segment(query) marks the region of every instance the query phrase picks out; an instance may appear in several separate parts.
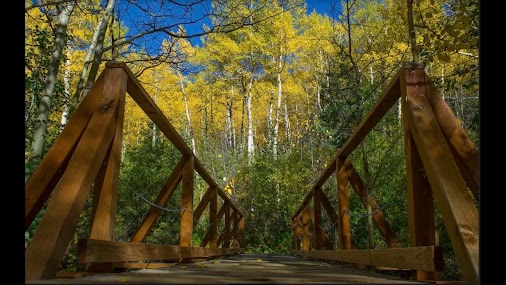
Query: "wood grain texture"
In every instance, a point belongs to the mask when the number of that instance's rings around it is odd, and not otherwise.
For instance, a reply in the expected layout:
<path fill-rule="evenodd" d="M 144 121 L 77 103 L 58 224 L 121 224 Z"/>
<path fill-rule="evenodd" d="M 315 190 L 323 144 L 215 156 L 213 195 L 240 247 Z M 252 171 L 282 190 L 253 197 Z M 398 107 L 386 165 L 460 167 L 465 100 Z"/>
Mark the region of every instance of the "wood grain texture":
<path fill-rule="evenodd" d="M 335 261 L 359 264 L 411 269 L 431 271 L 443 271 L 443 257 L 441 247 L 435 246 L 425 246 L 423 247 L 410 247 L 402 248 L 351 250 L 292 250 L 291 253 L 297 255 Z"/>
<path fill-rule="evenodd" d="M 448 146 L 444 136 L 425 94 L 425 74 L 422 69 L 406 69 L 404 74 L 401 78 L 401 89 L 406 91 L 406 95 L 403 94 L 402 100 L 406 101 L 409 126 L 433 191 L 435 198 L 440 210 L 458 262 L 467 283 L 479 283 L 479 215 L 475 205 Z"/>
<path fill-rule="evenodd" d="M 218 239 L 217 232 L 218 227 L 217 210 L 217 189 L 216 185 L 215 187 L 210 187 L 210 205 L 209 209 L 210 217 L 210 227 L 207 234 L 205 235 L 209 234 L 209 247 L 212 248 L 216 248 L 218 247 L 217 240 Z"/>
<path fill-rule="evenodd" d="M 468 174 L 464 178 L 468 177 L 471 179 L 466 179 L 471 190 L 477 200 L 479 199 L 479 185 L 480 181 L 479 160 L 479 153 L 476 147 L 471 140 L 453 112 L 444 99 L 440 96 L 436 86 L 431 82 L 430 78 L 426 78 L 427 99 L 431 107 L 445 137 L 449 140 L 451 147 L 455 149 L 458 159 L 466 169 L 465 173 Z"/>
<path fill-rule="evenodd" d="M 120 96 L 124 93 L 125 84 L 120 84 L 127 78 L 122 69 L 110 68 L 104 71 L 104 83 L 101 103 L 90 120 L 70 160 L 67 168 L 60 181 L 54 189 L 53 197 L 49 203 L 36 231 L 25 253 L 25 280 L 32 280 L 53 278 L 56 273 L 67 248 L 71 240 L 88 194 L 95 179 L 116 131 L 117 118 L 116 110 Z"/>
<path fill-rule="evenodd" d="M 405 101 L 402 104 L 404 125 L 405 157 L 406 165 L 407 187 L 408 220 L 409 236 L 410 246 L 428 246 L 435 245 L 435 225 L 434 221 L 435 217 L 433 203 L 433 196 L 431 186 L 425 174 L 424 168 L 407 122 L 407 113 Z M 414 280 L 435 280 L 437 277 L 436 272 L 422 271 L 416 271 L 411 273 Z M 408 86 L 406 92 L 411 92 L 412 86 Z"/>
<path fill-rule="evenodd" d="M 58 136 L 53 144 L 25 185 L 25 231 L 27 230 L 40 210 L 49 197 L 56 185 L 60 180 L 79 141 L 94 112 L 98 109 L 102 99 L 104 79 L 104 73 L 101 73 L 85 98 L 83 100 L 70 118 L 67 124 L 63 130 Z"/>
<path fill-rule="evenodd" d="M 309 233 L 310 235 L 309 226 L 309 207 L 307 207 L 303 210 L 302 215 L 302 223 L 303 243 L 303 250 L 310 250 L 310 246 Z"/>
<path fill-rule="evenodd" d="M 83 263 L 90 262 L 121 262 L 132 261 L 159 260 L 189 258 L 194 258 L 220 256 L 229 255 L 245 251 L 239 248 L 233 249 L 214 249 L 202 247 L 191 247 L 171 245 L 143 244 L 145 243 L 108 241 L 87 239 L 80 239 L 78 243 L 79 257 L 79 262 Z"/>
<path fill-rule="evenodd" d="M 185 157 L 185 162 L 182 171 L 182 179 L 181 208 L 183 209 L 181 213 L 180 240 L 179 246 L 192 246 L 193 220 L 193 195 L 194 173 L 194 156 Z"/>
<path fill-rule="evenodd" d="M 172 197 L 174 193 L 182 178 L 182 170 L 183 166 L 184 158 L 182 157 L 175 166 L 170 175 L 159 194 L 153 203 L 161 207 L 165 207 L 165 206 Z M 131 240 L 133 242 L 143 242 L 156 222 L 161 213 L 161 209 L 156 207 L 152 206 L 143 220 Z"/>
<path fill-rule="evenodd" d="M 117 206 L 117 201 L 120 169 L 121 157 L 122 137 L 125 106 L 125 92 L 120 94 L 117 112 L 117 124 L 116 131 L 103 163 L 95 180 L 94 186 L 93 201 L 90 228 L 90 238 L 95 239 L 110 240 L 114 240 L 114 236 Z M 89 272 L 113 272 L 113 263 L 89 263 L 85 269 Z M 122 90 L 126 90 L 126 79 L 123 82 Z"/>

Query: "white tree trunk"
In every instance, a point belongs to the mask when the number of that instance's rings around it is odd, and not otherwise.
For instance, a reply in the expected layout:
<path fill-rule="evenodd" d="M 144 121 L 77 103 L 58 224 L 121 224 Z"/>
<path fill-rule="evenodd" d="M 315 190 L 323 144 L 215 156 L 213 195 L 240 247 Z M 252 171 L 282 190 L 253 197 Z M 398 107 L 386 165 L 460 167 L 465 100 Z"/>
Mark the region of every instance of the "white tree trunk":
<path fill-rule="evenodd" d="M 53 50 L 49 64 L 42 96 L 38 108 L 38 115 L 36 120 L 34 133 L 32 139 L 31 150 L 28 162 L 34 162 L 42 157 L 45 141 L 45 136 L 47 132 L 48 121 L 51 108 L 53 95 L 62 54 L 66 41 L 66 35 L 68 23 L 70 22 L 70 17 L 77 2 L 69 2 L 64 9 L 63 8 L 58 17 L 58 23 L 56 28 L 54 44 Z M 27 181 L 30 175 L 29 173 L 25 175 L 25 182 Z"/>
<path fill-rule="evenodd" d="M 252 75 L 248 88 L 247 105 L 248 127 L 248 137 L 247 142 L 248 156 L 248 160 L 250 164 L 253 160 L 254 152 L 255 148 L 254 141 L 253 124 L 252 105 L 252 92 L 253 80 L 253 75 Z"/>
<path fill-rule="evenodd" d="M 271 94 L 269 102 L 268 118 L 267 131 L 268 145 L 268 149 L 271 149 L 273 143 L 272 138 L 273 140 L 273 134 L 272 136 L 273 128 L 272 116 L 273 114 L 273 100 L 274 100 L 273 96 L 273 92 L 272 90 L 270 94 Z"/>
<path fill-rule="evenodd" d="M 71 63 L 70 58 L 70 52 L 71 48 L 70 45 L 67 45 L 67 57 L 65 65 L 64 82 L 64 91 L 66 99 L 70 97 L 70 67 Z M 61 118 L 61 122 L 60 131 L 62 131 L 67 122 L 69 110 L 69 106 L 67 102 L 69 102 L 66 100 L 65 101 Z"/>
<path fill-rule="evenodd" d="M 196 151 L 194 135 L 191 119 L 190 112 L 188 106 L 187 98 L 186 95 L 184 87 L 184 84 L 183 79 L 181 74 L 179 79 L 181 91 L 183 95 L 184 105 L 185 103 L 185 109 L 188 125 L 188 130 L 189 130 L 188 134 L 191 140 L 193 154 L 196 155 Z"/>
<path fill-rule="evenodd" d="M 291 132 L 289 116 L 286 101 L 284 105 L 285 117 L 285 126 L 287 141 L 287 149 L 290 154 L 291 150 Z"/>
<path fill-rule="evenodd" d="M 87 53 L 76 90 L 73 96 L 69 114 L 71 115 L 80 102 L 87 94 L 92 85 L 95 80 L 102 57 L 103 51 L 103 44 L 111 15 L 112 15 L 115 2 L 115 0 L 108 0 L 107 5 L 104 11 L 104 15 L 96 27 Z M 92 64 L 86 81 L 86 77 L 90 63 Z"/>
<path fill-rule="evenodd" d="M 277 104 L 275 121 L 273 139 L 273 154 L 275 159 L 277 159 L 278 147 L 278 143 L 279 121 L 279 117 L 281 108 L 282 92 L 281 67 L 282 69 L 282 55 L 279 56 L 277 75 L 278 89 L 278 97 Z"/>
<path fill-rule="evenodd" d="M 234 87 L 232 84 L 231 89 L 231 96 L 227 98 L 226 99 L 226 114 L 227 134 L 227 141 L 228 147 L 233 149 L 234 147 L 234 134 L 232 120 L 233 97 L 234 95 Z"/>

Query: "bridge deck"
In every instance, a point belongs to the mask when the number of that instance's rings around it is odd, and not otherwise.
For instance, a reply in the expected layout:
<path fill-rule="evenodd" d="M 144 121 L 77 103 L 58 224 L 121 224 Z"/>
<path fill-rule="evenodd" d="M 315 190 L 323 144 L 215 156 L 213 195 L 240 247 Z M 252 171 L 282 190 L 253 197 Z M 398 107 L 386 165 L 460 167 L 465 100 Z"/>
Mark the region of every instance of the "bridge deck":
<path fill-rule="evenodd" d="M 161 283 L 175 284 L 188 283 L 193 284 L 226 283 L 289 283 L 293 284 L 324 283 L 353 283 L 412 284 L 429 284 L 424 282 L 416 282 L 378 273 L 373 273 L 353 267 L 352 265 L 336 262 L 314 261 L 298 257 L 282 255 L 241 254 L 225 258 L 193 263 L 181 263 L 164 268 L 152 269 L 143 269 L 120 273 L 106 273 L 73 279 L 65 279 L 61 278 L 47 280 L 29 281 L 25 284 L 54 284 L 85 283 L 89 284 L 118 283 L 142 283 L 146 284 Z"/>

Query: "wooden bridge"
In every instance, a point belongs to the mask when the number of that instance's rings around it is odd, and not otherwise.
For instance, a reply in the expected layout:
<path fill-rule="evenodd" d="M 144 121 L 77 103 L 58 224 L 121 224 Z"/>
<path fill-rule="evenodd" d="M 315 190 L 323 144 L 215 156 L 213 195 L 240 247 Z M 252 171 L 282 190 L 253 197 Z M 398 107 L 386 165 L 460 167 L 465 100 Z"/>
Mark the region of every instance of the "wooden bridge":
<path fill-rule="evenodd" d="M 422 64 L 407 63 L 403 65 L 372 109 L 315 182 L 292 218 L 292 256 L 245 255 L 244 233 L 245 217 L 213 179 L 125 64 L 110 61 L 25 186 L 25 232 L 47 201 L 46 210 L 25 253 L 25 283 L 112 283 L 123 282 L 146 283 L 346 283 L 350 282 L 369 283 L 433 283 L 444 266 L 442 251 L 435 241 L 433 196 L 439 207 L 459 265 L 467 283 L 479 283 L 479 215 L 474 199 L 479 200 L 478 152 L 455 116 L 425 73 Z M 351 235 L 349 209 L 349 184 L 365 206 L 377 207 L 374 198 L 368 196 L 361 179 L 348 157 L 400 97 L 404 127 L 410 247 L 402 247 L 379 208 L 371 215 L 388 248 L 382 249 L 357 249 Z M 173 170 L 148 213 L 129 242 L 114 241 L 123 122 L 126 92 L 132 98 L 180 152 L 181 158 Z M 179 184 L 182 190 L 179 245 L 145 244 L 145 239 Z M 92 188 L 94 192 L 89 238 L 79 240 L 79 261 L 86 264 L 86 272 L 58 272 L 59 266 L 72 239 L 87 197 Z M 209 208 L 209 229 L 199 247 L 192 245 L 193 230 L 205 208 Z M 363 265 L 412 270 L 412 281 L 364 270 Z M 336 250 L 322 227 L 322 207 L 338 228 L 339 236 Z M 193 185 L 195 170 L 209 186 L 197 207 L 193 205 Z M 321 188 L 334 172 L 337 178 L 337 205 L 333 206 Z M 140 269 L 136 271 L 116 273 L 117 268 Z"/>

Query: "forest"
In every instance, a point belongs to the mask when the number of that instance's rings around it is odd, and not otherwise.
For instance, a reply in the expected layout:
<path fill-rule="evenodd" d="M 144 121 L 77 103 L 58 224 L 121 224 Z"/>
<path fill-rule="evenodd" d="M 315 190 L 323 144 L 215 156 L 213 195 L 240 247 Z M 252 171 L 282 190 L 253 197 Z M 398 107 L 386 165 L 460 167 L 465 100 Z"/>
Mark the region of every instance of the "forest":
<path fill-rule="evenodd" d="M 329 0 L 325 10 L 310 9 L 309 0 L 157 0 L 25 0 L 25 183 L 35 170 L 84 98 L 108 61 L 125 62 L 218 184 L 245 215 L 245 240 L 247 253 L 289 254 L 292 240 L 291 218 L 307 192 L 330 160 L 353 132 L 404 62 L 415 61 L 421 63 L 475 145 L 479 148 L 479 0 Z M 155 199 L 179 158 L 179 152 L 128 95 L 125 110 L 115 241 L 128 241 Z M 379 123 L 350 158 L 402 244 L 409 247 L 406 193 L 406 171 L 401 111 L 399 101 Z M 352 235 L 359 248 L 387 247 L 376 229 L 369 237 L 369 216 L 356 195 L 350 195 Z M 176 244 L 179 238 L 178 189 L 174 197 L 158 220 L 146 242 L 161 244 Z M 463 280 L 440 213 L 436 204 L 436 241 L 443 249 L 445 264 L 442 279 Z M 92 195 L 91 191 L 73 240 L 61 265 L 65 270 L 82 270 L 84 265 L 77 262 L 77 240 L 89 234 Z M 335 173 L 322 188 L 332 204 L 337 202 Z M 195 181 L 194 205 L 198 204 L 208 187 L 197 174 Z M 199 244 L 209 226 L 202 218 L 194 231 L 193 242 Z M 25 234 L 25 246 L 29 243 L 44 212 L 44 207 Z M 333 242 L 337 242 L 337 226 L 328 218 L 324 228 Z"/>

